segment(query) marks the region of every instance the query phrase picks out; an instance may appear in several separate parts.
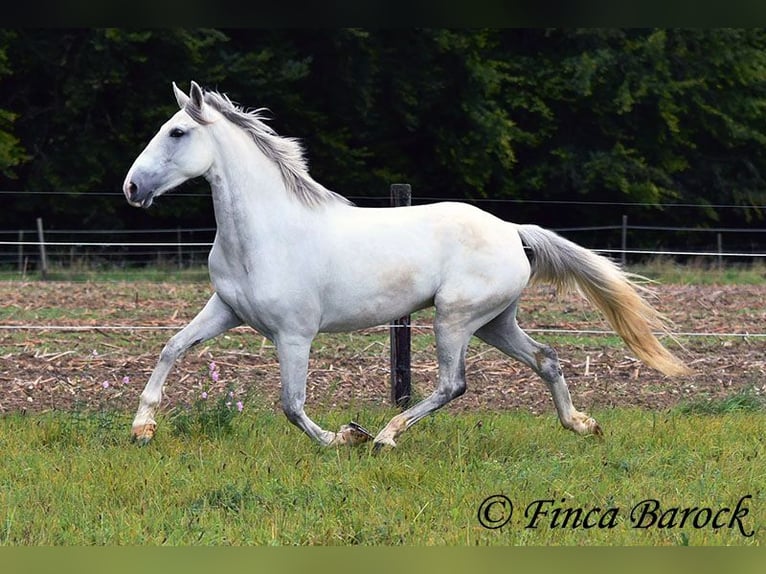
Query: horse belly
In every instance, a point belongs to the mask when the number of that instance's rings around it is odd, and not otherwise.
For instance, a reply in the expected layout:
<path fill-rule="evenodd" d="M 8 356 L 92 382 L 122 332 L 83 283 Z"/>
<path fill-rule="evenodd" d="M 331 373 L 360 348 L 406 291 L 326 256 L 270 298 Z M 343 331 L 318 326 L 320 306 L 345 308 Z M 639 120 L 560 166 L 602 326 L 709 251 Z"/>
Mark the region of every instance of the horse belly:
<path fill-rule="evenodd" d="M 326 290 L 322 302 L 321 331 L 341 332 L 385 324 L 410 313 L 433 305 L 437 282 L 428 269 L 404 262 L 398 265 L 384 266 L 374 269 L 358 268 L 342 276 L 345 280 L 341 281 L 341 275 L 337 274 Z"/>

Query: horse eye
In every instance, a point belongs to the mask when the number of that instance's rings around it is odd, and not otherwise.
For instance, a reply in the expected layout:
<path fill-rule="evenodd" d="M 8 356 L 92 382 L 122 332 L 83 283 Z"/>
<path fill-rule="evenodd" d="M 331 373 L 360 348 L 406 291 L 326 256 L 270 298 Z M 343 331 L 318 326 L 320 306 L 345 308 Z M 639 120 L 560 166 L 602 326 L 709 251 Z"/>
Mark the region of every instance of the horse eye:
<path fill-rule="evenodd" d="M 170 131 L 169 136 L 173 138 L 178 138 L 182 137 L 185 133 L 181 128 L 174 128 Z"/>

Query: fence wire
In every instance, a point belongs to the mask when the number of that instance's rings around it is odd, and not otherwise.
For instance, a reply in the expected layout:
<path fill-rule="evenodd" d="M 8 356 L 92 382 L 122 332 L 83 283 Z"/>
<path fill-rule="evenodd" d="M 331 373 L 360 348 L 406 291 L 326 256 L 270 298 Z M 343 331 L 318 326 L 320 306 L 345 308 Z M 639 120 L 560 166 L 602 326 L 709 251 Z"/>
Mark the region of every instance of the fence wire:
<path fill-rule="evenodd" d="M 169 325 L 50 325 L 28 324 L 0 324 L 0 330 L 13 331 L 58 331 L 62 332 L 115 331 L 179 331 L 187 324 Z M 740 338 L 744 339 L 755 338 L 766 338 L 766 333 L 736 332 L 721 332 L 712 331 L 708 332 L 672 332 L 673 337 Z M 618 336 L 616 332 L 611 330 L 591 329 L 524 328 L 525 332 L 531 333 L 568 335 L 575 334 L 579 335 Z M 412 323 L 408 326 L 395 324 L 383 325 L 362 330 L 369 333 L 387 331 L 391 329 L 410 327 L 413 331 L 421 330 L 426 331 L 433 329 L 433 325 Z M 232 329 L 231 331 L 250 331 L 250 327 L 243 326 Z M 664 336 L 664 332 L 656 332 L 655 336 Z"/>
<path fill-rule="evenodd" d="M 79 262 L 125 266 L 147 265 L 158 262 L 171 262 L 180 267 L 204 264 L 215 233 L 215 228 L 139 229 L 108 230 L 66 229 L 45 229 L 43 234 L 41 229 L 0 230 L 0 268 L 18 268 L 22 274 L 42 263 L 44 249 L 51 261 L 65 267 Z M 618 258 L 625 264 L 627 257 L 718 258 L 719 265 L 724 259 L 749 261 L 766 257 L 766 227 L 690 227 L 663 225 L 629 225 L 624 215 L 622 223 L 613 225 L 552 227 L 552 229 L 599 253 Z M 617 202 L 610 201 L 465 198 L 464 203 L 483 205 L 502 204 L 610 207 L 738 209 L 766 210 L 766 205 L 745 206 L 732 204 Z M 63 191 L 38 191 L 0 190 L 0 195 L 72 195 Z M 655 234 L 670 234 L 672 242 L 684 241 L 676 234 L 685 234 L 688 239 L 685 247 L 666 246 Z M 663 247 L 655 249 L 629 249 L 629 243 L 647 245 L 643 233 L 652 234 L 653 243 Z M 350 196 L 351 201 L 385 203 L 389 199 L 383 196 Z M 416 204 L 456 200 L 450 197 L 412 197 Z M 121 197 L 122 193 L 116 191 L 94 190 L 82 195 L 103 195 Z M 210 193 L 179 192 L 175 195 L 202 197 Z M 706 238 L 716 233 L 713 247 Z M 726 250 L 722 237 L 726 235 Z"/>

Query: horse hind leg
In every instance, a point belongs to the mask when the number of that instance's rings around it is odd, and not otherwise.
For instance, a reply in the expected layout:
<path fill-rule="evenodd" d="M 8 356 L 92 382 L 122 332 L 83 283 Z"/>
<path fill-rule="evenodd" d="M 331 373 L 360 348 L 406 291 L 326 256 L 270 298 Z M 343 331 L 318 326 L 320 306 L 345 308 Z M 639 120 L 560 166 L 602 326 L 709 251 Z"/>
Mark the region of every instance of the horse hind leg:
<path fill-rule="evenodd" d="M 374 440 L 376 450 L 386 446 L 395 447 L 397 437 L 408 428 L 426 416 L 464 393 L 466 389 L 465 372 L 465 356 L 472 331 L 465 325 L 454 323 L 439 317 L 438 312 L 435 324 L 435 332 L 439 370 L 437 387 L 432 394 L 410 408 L 392 418 L 386 426 L 378 434 Z"/>
<path fill-rule="evenodd" d="M 591 416 L 577 410 L 573 405 L 569 390 L 563 375 L 556 351 L 551 347 L 540 343 L 528 336 L 518 325 L 516 318 L 516 305 L 514 304 L 502 314 L 477 331 L 476 336 L 510 356 L 517 359 L 531 367 L 546 384 L 551 394 L 561 424 L 566 428 L 580 434 L 589 434 L 602 435 L 602 428 Z"/>

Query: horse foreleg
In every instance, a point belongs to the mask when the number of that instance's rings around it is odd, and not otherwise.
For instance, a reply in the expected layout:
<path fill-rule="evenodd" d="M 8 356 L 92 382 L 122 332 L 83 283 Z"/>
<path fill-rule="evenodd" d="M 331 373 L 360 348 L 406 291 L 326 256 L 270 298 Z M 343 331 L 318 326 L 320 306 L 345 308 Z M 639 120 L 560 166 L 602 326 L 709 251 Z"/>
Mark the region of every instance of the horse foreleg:
<path fill-rule="evenodd" d="M 602 435 L 602 430 L 599 424 L 590 416 L 577 410 L 573 405 L 568 387 L 565 381 L 557 355 L 553 348 L 539 343 L 527 335 L 518 325 L 516 319 L 516 306 L 513 305 L 501 315 L 477 331 L 476 336 L 510 356 L 519 360 L 531 367 L 545 382 L 551 394 L 561 424 L 566 428 L 580 434 L 589 434 Z"/>
<path fill-rule="evenodd" d="M 161 401 L 163 384 L 176 361 L 192 346 L 214 337 L 241 324 L 241 320 L 236 315 L 215 293 L 205 306 L 189 324 L 169 340 L 162 350 L 158 362 L 141 394 L 138 409 L 132 424 L 132 440 L 145 444 L 153 438 L 156 429 L 155 412 Z"/>
<path fill-rule="evenodd" d="M 304 409 L 306 397 L 306 384 L 311 343 L 311 338 L 300 337 L 278 336 L 275 340 L 279 359 L 281 382 L 281 398 L 282 408 L 288 420 L 321 445 L 327 446 L 350 445 L 358 444 L 367 441 L 372 436 L 364 429 L 355 423 L 343 426 L 337 433 L 323 429 L 308 417 Z"/>

